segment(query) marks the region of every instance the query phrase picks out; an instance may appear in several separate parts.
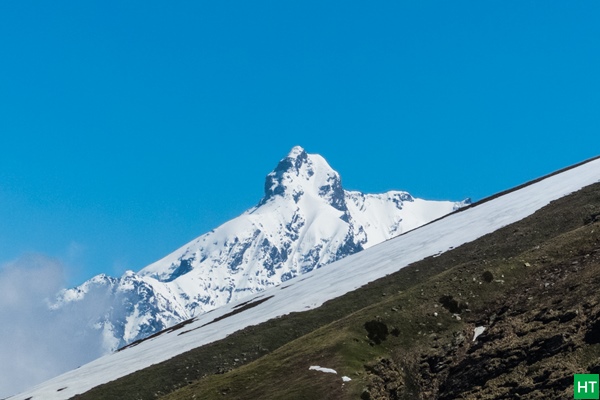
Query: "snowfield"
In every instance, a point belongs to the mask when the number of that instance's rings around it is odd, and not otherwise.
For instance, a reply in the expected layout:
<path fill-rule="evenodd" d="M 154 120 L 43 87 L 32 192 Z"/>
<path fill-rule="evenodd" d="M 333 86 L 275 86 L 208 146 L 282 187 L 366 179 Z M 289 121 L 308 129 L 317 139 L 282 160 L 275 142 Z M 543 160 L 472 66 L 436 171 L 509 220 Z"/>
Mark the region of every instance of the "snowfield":
<path fill-rule="evenodd" d="M 293 312 L 300 312 L 318 307 L 326 301 L 346 293 L 426 257 L 436 255 L 471 241 L 530 215 L 550 202 L 589 185 L 600 181 L 600 160 L 596 159 L 465 210 L 456 213 L 318 269 L 249 298 L 226 304 L 210 313 L 201 315 L 180 329 L 165 333 L 119 352 L 105 356 L 37 386 L 26 392 L 11 398 L 18 400 L 38 400 L 67 399 L 99 385 L 168 359 L 192 349 L 223 338 L 239 329 Z M 242 305 L 245 310 L 237 313 L 231 313 Z M 255 302 L 253 307 L 248 307 L 248 301 Z"/>

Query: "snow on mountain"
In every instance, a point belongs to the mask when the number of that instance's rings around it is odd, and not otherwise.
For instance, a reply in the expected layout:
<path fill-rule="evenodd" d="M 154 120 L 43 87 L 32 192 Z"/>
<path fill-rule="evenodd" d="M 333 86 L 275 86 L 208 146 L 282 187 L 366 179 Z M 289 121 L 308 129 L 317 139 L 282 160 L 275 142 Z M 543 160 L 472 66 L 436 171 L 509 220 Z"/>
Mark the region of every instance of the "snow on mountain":
<path fill-rule="evenodd" d="M 209 313 L 202 314 L 186 325 L 184 330 L 167 331 L 137 345 L 103 357 L 81 367 L 41 384 L 27 392 L 14 397 L 15 400 L 34 399 L 66 399 L 99 385 L 160 362 L 197 347 L 219 340 L 236 331 L 293 312 L 300 312 L 315 308 L 327 301 L 396 271 L 412 263 L 472 241 L 505 226 L 525 218 L 552 201 L 592 184 L 600 181 L 600 159 L 595 159 L 571 169 L 550 176 L 526 186 L 441 219 L 433 223 L 400 236 L 311 272 L 302 279 L 292 281 L 278 287 L 272 287 L 244 302 L 246 309 L 242 312 L 238 309 L 243 301 L 233 301 Z M 144 277 L 154 275 L 163 280 L 164 284 L 175 282 L 182 274 L 170 281 L 177 266 L 168 270 L 170 275 L 161 268 L 180 258 L 172 255 L 143 270 Z M 192 255 L 199 248 L 205 248 L 198 240 L 173 254 Z M 266 204 L 276 207 L 268 198 L 261 205 L 241 216 L 252 216 Z M 194 264 L 184 268 L 188 273 L 196 268 Z M 208 235 L 220 232 L 220 228 Z M 319 227 L 313 235 L 321 232 Z"/>
<path fill-rule="evenodd" d="M 362 250 L 447 214 L 466 204 L 447 201 L 428 201 L 414 198 L 406 192 L 394 191 L 381 194 L 367 194 L 343 189 L 340 177 L 321 156 L 308 153 L 297 145 L 266 178 L 264 196 L 258 204 L 238 217 L 203 235 L 137 273 L 129 271 L 118 279 L 100 275 L 78 287 L 63 291 L 53 306 L 54 313 L 84 309 L 91 303 L 100 305 L 81 330 L 101 331 L 104 351 L 109 352 L 202 313 L 273 286 Z"/>

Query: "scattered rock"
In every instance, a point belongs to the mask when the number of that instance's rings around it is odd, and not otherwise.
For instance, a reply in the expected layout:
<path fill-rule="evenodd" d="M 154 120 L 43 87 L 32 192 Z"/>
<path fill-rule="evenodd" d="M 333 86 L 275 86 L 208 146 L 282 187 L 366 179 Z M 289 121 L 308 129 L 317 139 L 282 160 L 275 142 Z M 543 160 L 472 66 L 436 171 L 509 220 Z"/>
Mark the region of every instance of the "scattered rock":
<path fill-rule="evenodd" d="M 489 271 L 485 271 L 482 275 L 483 282 L 484 281 L 488 283 L 491 283 L 494 279 L 494 275 Z"/>
<path fill-rule="evenodd" d="M 457 300 L 453 296 L 447 295 L 443 295 L 445 296 L 440 297 L 438 301 L 446 309 L 453 314 L 459 314 L 466 309 L 467 304 Z"/>

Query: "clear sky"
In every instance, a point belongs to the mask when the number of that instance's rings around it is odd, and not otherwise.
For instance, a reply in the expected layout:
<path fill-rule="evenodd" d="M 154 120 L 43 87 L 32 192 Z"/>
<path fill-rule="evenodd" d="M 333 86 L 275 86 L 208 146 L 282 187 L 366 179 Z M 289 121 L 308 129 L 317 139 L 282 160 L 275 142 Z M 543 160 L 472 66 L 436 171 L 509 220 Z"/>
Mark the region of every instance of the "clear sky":
<path fill-rule="evenodd" d="M 341 175 L 345 188 L 370 192 L 399 189 L 427 199 L 475 200 L 569 165 L 600 154 L 600 1 L 396 1 L 392 2 L 330 1 L 52 1 L 0 1 L 0 265 L 33 253 L 53 258 L 66 266 L 65 284 L 75 285 L 101 271 L 118 277 L 125 269 L 138 270 L 256 204 L 263 194 L 264 177 L 295 144 L 324 156 Z"/>

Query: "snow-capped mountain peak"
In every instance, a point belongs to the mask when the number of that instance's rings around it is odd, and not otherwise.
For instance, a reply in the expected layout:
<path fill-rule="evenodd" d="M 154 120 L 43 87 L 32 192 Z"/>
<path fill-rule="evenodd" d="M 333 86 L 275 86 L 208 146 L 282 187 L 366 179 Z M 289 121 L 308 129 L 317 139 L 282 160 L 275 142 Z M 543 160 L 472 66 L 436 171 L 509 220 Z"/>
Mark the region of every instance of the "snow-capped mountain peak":
<path fill-rule="evenodd" d="M 77 308 L 88 309 L 90 303 L 103 305 L 92 307 L 97 312 L 82 329 L 81 335 L 90 330 L 103 337 L 102 349 L 112 350 L 159 331 L 184 320 L 251 294 L 279 284 L 294 277 L 358 252 L 451 212 L 462 203 L 421 200 L 401 190 L 378 194 L 367 194 L 343 189 L 340 176 L 320 155 L 307 153 L 301 146 L 295 146 L 266 177 L 264 196 L 255 207 L 181 247 L 165 257 L 137 272 L 128 271 L 119 279 L 100 275 L 76 288 L 63 291 L 53 306 L 54 313 Z"/>
<path fill-rule="evenodd" d="M 301 146 L 295 146 L 285 158 L 281 160 L 275 169 L 267 175 L 265 183 L 265 195 L 260 205 L 278 196 L 292 200 L 297 204 L 304 195 L 322 199 L 335 208 L 344 211 L 344 195 L 339 174 L 331 168 L 325 159 L 319 155 L 313 154 L 309 155 Z"/>

